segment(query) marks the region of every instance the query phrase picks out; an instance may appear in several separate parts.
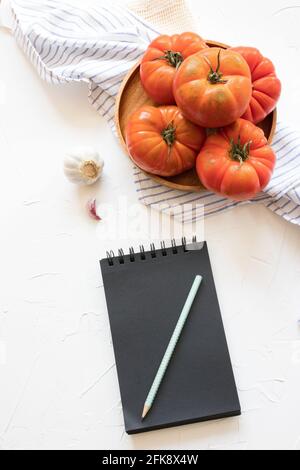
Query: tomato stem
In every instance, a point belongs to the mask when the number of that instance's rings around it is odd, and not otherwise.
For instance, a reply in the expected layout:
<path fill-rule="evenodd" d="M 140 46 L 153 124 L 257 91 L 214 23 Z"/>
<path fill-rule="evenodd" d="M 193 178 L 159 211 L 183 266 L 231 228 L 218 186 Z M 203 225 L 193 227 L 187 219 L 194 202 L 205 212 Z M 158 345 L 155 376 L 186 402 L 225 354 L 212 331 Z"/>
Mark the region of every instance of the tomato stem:
<path fill-rule="evenodd" d="M 210 71 L 208 75 L 208 81 L 212 84 L 226 84 L 227 82 L 226 80 L 222 80 L 223 75 L 220 71 L 221 61 L 221 49 L 220 49 L 218 54 L 218 58 L 217 69 L 214 71 L 211 63 L 208 58 L 204 56 L 204 58 L 208 64 L 210 68 Z"/>
<path fill-rule="evenodd" d="M 176 129 L 174 126 L 174 122 L 172 121 L 161 133 L 161 135 L 169 147 L 170 148 L 172 147 L 175 142 L 176 138 Z"/>
<path fill-rule="evenodd" d="M 181 53 L 179 52 L 175 52 L 171 50 L 166 50 L 165 52 L 164 50 L 164 55 L 153 60 L 166 60 L 170 66 L 174 67 L 174 68 L 178 69 L 184 60 L 184 59 Z"/>
<path fill-rule="evenodd" d="M 241 164 L 247 160 L 249 156 L 250 151 L 250 147 L 252 143 L 252 141 L 250 141 L 242 145 L 240 136 L 238 137 L 238 141 L 239 142 L 235 143 L 233 138 L 230 140 L 231 146 L 229 153 L 232 160 L 239 161 Z"/>

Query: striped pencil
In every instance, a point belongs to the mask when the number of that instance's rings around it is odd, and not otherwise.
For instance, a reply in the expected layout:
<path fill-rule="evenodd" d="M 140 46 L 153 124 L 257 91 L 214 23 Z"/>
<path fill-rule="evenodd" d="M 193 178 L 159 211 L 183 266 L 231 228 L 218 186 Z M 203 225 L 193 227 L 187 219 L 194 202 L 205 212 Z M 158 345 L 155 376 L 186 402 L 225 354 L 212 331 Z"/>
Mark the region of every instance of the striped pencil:
<path fill-rule="evenodd" d="M 142 419 L 145 419 L 150 410 L 152 406 L 171 359 L 176 346 L 180 337 L 185 324 L 191 309 L 193 303 L 202 281 L 202 277 L 198 275 L 195 279 L 180 316 L 170 341 L 160 365 L 149 393 L 145 402 L 142 415 Z"/>

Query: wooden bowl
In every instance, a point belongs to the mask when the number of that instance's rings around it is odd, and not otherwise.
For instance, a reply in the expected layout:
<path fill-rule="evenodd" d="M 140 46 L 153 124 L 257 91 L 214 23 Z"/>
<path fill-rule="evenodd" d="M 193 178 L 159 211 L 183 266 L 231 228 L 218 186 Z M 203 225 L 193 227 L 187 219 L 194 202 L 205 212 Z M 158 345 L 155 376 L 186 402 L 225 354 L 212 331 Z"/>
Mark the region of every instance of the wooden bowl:
<path fill-rule="evenodd" d="M 156 105 L 147 95 L 142 85 L 140 78 L 140 62 L 138 62 L 124 79 L 117 97 L 116 105 L 115 122 L 119 138 L 123 148 L 128 156 L 128 151 L 125 140 L 125 131 L 128 120 L 134 111 L 145 105 Z M 173 189 L 191 192 L 199 192 L 205 189 L 201 183 L 194 169 L 173 177 L 162 177 L 142 171 L 156 182 Z M 262 128 L 268 140 L 269 144 L 271 144 L 276 130 L 277 114 L 276 110 L 257 126 Z M 208 47 L 219 47 L 225 49 L 230 48 L 227 45 L 213 41 L 207 41 Z"/>

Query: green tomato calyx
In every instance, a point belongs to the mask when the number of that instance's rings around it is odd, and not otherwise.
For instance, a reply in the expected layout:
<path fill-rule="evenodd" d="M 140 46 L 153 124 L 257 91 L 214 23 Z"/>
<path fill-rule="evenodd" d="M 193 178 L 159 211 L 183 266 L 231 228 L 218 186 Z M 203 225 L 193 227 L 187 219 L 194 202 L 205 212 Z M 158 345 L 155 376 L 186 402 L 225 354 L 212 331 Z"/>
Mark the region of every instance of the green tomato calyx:
<path fill-rule="evenodd" d="M 246 142 L 243 146 L 241 143 L 241 139 L 239 135 L 238 140 L 236 144 L 232 138 L 230 141 L 231 147 L 229 153 L 232 160 L 240 162 L 241 164 L 245 162 L 248 158 L 250 153 L 250 149 L 252 142 L 253 141 Z"/>
<path fill-rule="evenodd" d="M 162 137 L 169 147 L 172 147 L 175 142 L 176 138 L 176 129 L 174 125 L 174 124 L 173 120 L 161 133 L 161 135 Z"/>
<path fill-rule="evenodd" d="M 179 68 L 184 60 L 184 59 L 181 53 L 179 52 L 175 52 L 171 50 L 166 50 L 165 52 L 164 50 L 164 55 L 154 60 L 165 60 L 171 66 L 177 69 Z"/>
<path fill-rule="evenodd" d="M 223 75 L 220 71 L 221 63 L 221 50 L 220 48 L 218 55 L 218 59 L 217 68 L 218 69 L 214 70 L 208 58 L 204 56 L 204 58 L 208 64 L 210 68 L 210 71 L 208 75 L 208 80 L 212 85 L 219 84 L 226 84 L 228 80 L 224 80 L 222 79 Z"/>

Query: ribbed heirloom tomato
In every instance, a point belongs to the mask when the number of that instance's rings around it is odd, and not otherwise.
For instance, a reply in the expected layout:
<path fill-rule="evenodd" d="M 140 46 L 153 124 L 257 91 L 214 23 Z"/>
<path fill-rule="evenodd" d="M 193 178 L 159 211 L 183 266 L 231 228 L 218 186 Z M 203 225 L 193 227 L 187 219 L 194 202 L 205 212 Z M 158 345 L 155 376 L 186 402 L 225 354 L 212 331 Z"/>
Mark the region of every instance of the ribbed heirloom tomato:
<path fill-rule="evenodd" d="M 194 167 L 196 158 L 205 139 L 206 134 L 204 130 L 186 120 L 176 106 L 164 106 L 160 107 L 144 106 L 135 112 L 130 118 L 127 124 L 126 131 L 126 141 L 129 153 L 132 158 L 140 168 L 148 172 L 162 176 L 172 176 L 177 175 Z"/>
<path fill-rule="evenodd" d="M 268 185 L 274 169 L 276 158 L 264 135 L 263 131 L 252 123 L 243 119 L 239 119 L 233 124 L 217 131 L 208 137 L 197 159 L 196 166 L 197 172 L 200 179 L 206 188 L 217 193 L 236 200 L 244 200 L 251 199 Z"/>
<path fill-rule="evenodd" d="M 241 54 L 247 62 L 250 68 L 252 77 L 252 83 L 253 89 L 250 104 L 243 118 L 251 121 L 256 124 L 264 120 L 266 116 L 274 110 L 281 95 L 281 83 L 276 74 L 275 68 L 272 62 L 263 56 L 258 49 L 250 47 L 239 47 L 230 49 Z"/>
<path fill-rule="evenodd" d="M 185 60 L 177 72 L 175 78 L 173 88 L 174 93 L 177 104 L 187 118 L 198 125 L 209 128 L 213 128 L 225 126 L 230 124 L 243 115 L 248 107 L 251 98 L 252 90 L 250 69 L 244 58 L 238 52 L 216 48 L 210 48 L 197 53 Z"/>
<path fill-rule="evenodd" d="M 187 57 L 208 47 L 204 41 L 198 34 L 187 32 L 180 35 L 175 35 L 171 36 L 165 35 L 160 36 L 151 43 L 145 53 L 142 59 L 140 69 L 140 77 L 145 90 L 149 96 L 153 99 L 155 103 L 163 105 L 170 105 L 175 104 L 173 92 L 173 82 L 176 71 Z"/>

